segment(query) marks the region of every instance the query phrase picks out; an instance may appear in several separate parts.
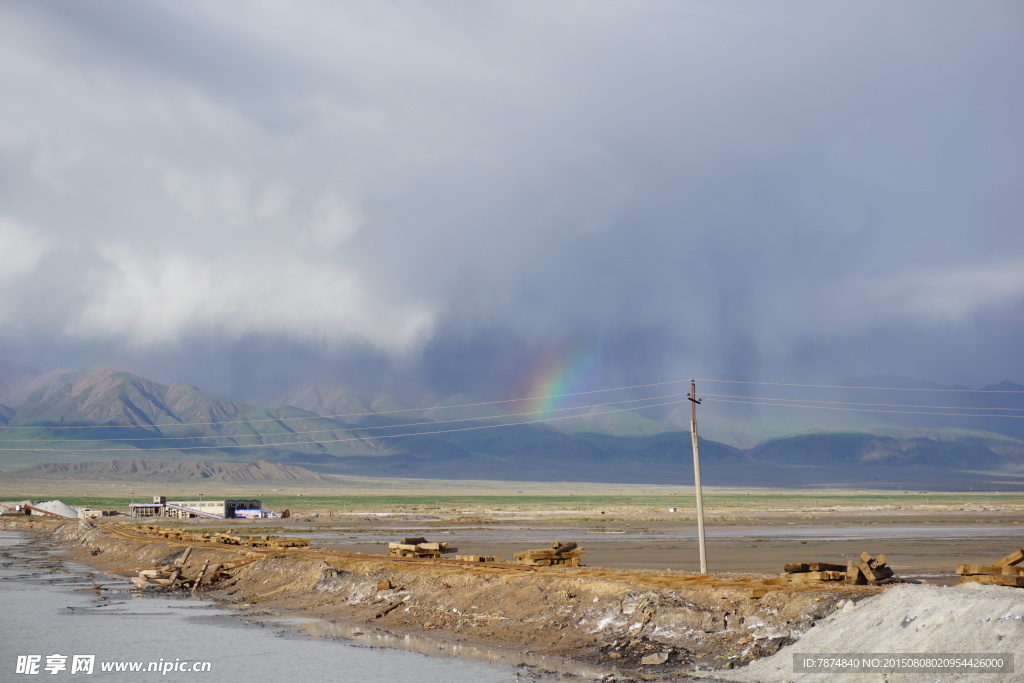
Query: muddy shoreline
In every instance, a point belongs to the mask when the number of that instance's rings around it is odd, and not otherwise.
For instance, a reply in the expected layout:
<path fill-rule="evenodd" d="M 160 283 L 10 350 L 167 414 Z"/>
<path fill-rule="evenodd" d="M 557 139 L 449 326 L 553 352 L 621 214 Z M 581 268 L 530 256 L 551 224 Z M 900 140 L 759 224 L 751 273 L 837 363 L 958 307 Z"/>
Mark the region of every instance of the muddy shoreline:
<path fill-rule="evenodd" d="M 256 553 L 192 543 L 189 562 L 227 562 L 245 555 L 256 559 L 211 588 L 201 588 L 197 595 L 246 610 L 250 616 L 290 615 L 437 639 L 469 647 L 478 646 L 569 660 L 634 677 L 700 676 L 701 672 L 733 668 L 777 651 L 848 600 L 858 600 L 880 591 L 874 587 L 776 587 L 764 583 L 766 577 L 734 574 L 703 578 L 687 572 L 552 568 L 525 569 L 513 566 L 470 566 L 449 561 L 399 561 L 386 557 L 320 550 Z M 63 542 L 68 558 L 103 570 L 139 568 L 174 563 L 187 545 L 165 539 L 117 536 L 102 525 L 33 519 L 3 520 L 3 528 L 45 534 Z M 752 598 L 751 587 L 766 587 L 764 597 Z"/>

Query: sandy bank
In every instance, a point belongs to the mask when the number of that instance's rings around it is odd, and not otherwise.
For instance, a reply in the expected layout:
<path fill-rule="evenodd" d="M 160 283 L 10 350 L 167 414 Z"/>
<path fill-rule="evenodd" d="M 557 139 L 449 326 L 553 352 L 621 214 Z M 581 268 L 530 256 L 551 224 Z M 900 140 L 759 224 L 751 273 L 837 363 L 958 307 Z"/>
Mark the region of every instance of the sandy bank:
<path fill-rule="evenodd" d="M 733 667 L 776 652 L 849 599 L 859 600 L 879 592 L 873 587 L 837 587 L 783 588 L 767 585 L 757 577 L 735 575 L 703 577 L 681 572 L 644 572 L 590 568 L 522 568 L 511 565 L 476 566 L 449 560 L 405 561 L 385 557 L 318 550 L 254 553 L 241 549 L 191 543 L 190 563 L 227 562 L 248 556 L 256 559 L 213 587 L 201 590 L 205 595 L 261 613 L 274 612 L 309 615 L 335 621 L 369 624 L 394 631 L 429 635 L 455 641 L 567 658 L 636 673 L 674 675 Z M 163 565 L 179 559 L 186 545 L 160 538 L 117 536 L 108 529 L 54 520 L 3 521 L 6 527 L 48 533 L 67 542 L 71 558 L 104 569 L 124 569 Z M 750 596 L 751 586 L 768 589 L 759 600 Z M 661 664 L 642 664 L 654 654 Z"/>

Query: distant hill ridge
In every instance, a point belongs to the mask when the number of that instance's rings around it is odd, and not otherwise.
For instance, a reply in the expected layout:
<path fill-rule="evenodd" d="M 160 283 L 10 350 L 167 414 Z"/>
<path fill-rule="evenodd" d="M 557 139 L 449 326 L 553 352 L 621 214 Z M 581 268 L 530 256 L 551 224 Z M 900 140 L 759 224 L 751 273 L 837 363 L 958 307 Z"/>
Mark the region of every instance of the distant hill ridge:
<path fill-rule="evenodd" d="M 0 471 L 19 470 L 17 476 L 206 480 L 252 481 L 341 475 L 463 479 L 687 483 L 693 479 L 688 406 L 656 412 L 611 412 L 602 407 L 568 420 L 533 422 L 538 416 L 466 395 L 440 396 L 414 387 L 378 395 L 325 378 L 264 399 L 266 407 L 210 394 L 188 384 L 163 385 L 123 371 L 55 370 L 45 373 L 0 362 Z M 734 389 L 742 397 L 708 395 L 700 410 L 702 464 L 707 467 L 708 480 L 730 485 L 925 485 L 940 487 L 992 486 L 1004 490 L 1024 488 L 1024 421 L 1011 411 L 1024 411 L 1024 386 L 1007 381 L 973 392 L 892 376 L 842 382 L 857 387 L 854 398 L 836 393 L 843 387 L 821 387 L 808 392 L 794 385 L 746 386 Z M 775 399 L 811 400 L 819 406 L 873 406 L 884 410 L 801 410 L 714 400 L 745 397 L 754 400 L 775 395 Z M 956 390 L 925 398 L 868 387 Z M 912 405 L 922 402 L 951 407 L 939 413 L 918 414 Z M 295 466 L 303 472 L 273 468 Z M 93 462 L 105 456 L 118 460 Z"/>
<path fill-rule="evenodd" d="M 61 370 L 45 373 L 16 372 L 0 367 L 0 382 L 7 378 L 5 402 L 0 405 L 0 469 L 12 469 L 11 460 L 18 466 L 33 463 L 21 442 L 28 436 L 40 446 L 52 445 L 62 454 L 50 460 L 79 459 L 98 447 L 115 456 L 143 451 L 160 452 L 169 460 L 195 453 L 198 447 L 213 455 L 222 447 L 225 455 L 237 455 L 242 447 L 265 450 L 256 457 L 272 456 L 277 444 L 286 444 L 285 453 L 370 454 L 381 448 L 342 421 L 321 418 L 314 413 L 288 406 L 272 410 L 210 394 L 188 384 L 163 385 L 127 372 L 106 369 L 95 372 Z"/>
<path fill-rule="evenodd" d="M 42 464 L 0 475 L 6 478 L 39 479 L 73 479 L 135 481 L 150 479 L 165 481 L 209 481 L 232 482 L 291 481 L 332 481 L 334 477 L 309 470 L 302 467 L 271 462 L 264 460 L 248 463 L 211 462 L 205 461 L 174 461 L 131 459 L 122 460 Z"/>

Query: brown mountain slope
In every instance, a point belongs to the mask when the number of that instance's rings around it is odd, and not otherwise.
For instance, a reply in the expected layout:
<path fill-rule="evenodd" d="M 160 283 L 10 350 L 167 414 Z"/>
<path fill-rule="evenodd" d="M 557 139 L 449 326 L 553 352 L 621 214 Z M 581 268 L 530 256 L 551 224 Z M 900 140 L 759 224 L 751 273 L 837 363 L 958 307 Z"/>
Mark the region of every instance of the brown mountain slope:
<path fill-rule="evenodd" d="M 153 480 L 166 481 L 212 481 L 235 482 L 273 481 L 333 481 L 332 476 L 311 471 L 301 467 L 270 462 L 263 460 L 250 463 L 235 463 L 196 461 L 175 461 L 124 459 L 98 462 L 64 463 L 47 463 L 0 475 L 6 478 L 39 479 L 96 479 L 126 481 Z"/>

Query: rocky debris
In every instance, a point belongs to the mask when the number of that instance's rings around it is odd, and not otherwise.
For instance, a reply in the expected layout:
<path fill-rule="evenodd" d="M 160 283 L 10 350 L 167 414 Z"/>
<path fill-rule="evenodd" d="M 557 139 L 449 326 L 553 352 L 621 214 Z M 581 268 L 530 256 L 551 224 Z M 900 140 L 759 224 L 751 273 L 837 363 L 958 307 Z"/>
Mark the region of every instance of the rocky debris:
<path fill-rule="evenodd" d="M 640 664 L 645 666 L 654 665 L 660 665 L 666 663 L 670 656 L 670 652 L 660 652 L 648 655 L 641 658 Z"/>
<path fill-rule="evenodd" d="M 199 587 L 205 583 L 207 587 L 218 582 L 231 577 L 231 571 L 250 563 L 254 560 L 245 560 L 227 563 L 211 562 L 186 564 L 192 550 L 189 546 L 175 563 L 147 568 L 128 570 L 111 570 L 105 573 L 124 574 L 122 573 L 137 572 L 137 576 L 129 578 L 139 591 L 151 587 L 157 587 L 169 589 L 181 588 L 188 589 L 194 594 Z"/>

